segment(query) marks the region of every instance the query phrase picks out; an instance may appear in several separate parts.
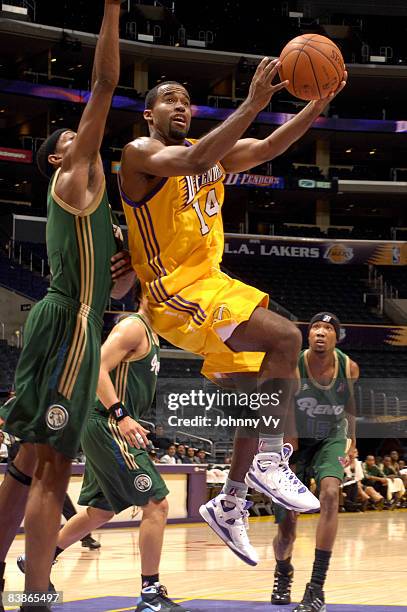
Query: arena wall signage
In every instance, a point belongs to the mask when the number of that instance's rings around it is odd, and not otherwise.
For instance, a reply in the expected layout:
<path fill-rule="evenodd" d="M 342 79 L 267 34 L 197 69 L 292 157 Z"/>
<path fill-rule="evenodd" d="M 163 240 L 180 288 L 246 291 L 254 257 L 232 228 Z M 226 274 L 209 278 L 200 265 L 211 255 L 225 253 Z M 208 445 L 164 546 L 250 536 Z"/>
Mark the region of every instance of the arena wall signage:
<path fill-rule="evenodd" d="M 90 92 L 85 90 L 71 89 L 61 87 L 30 83 L 24 81 L 0 79 L 0 91 L 50 99 L 64 100 L 68 102 L 85 104 L 89 100 Z M 381 120 L 359 119 L 340 119 L 319 116 L 312 126 L 316 129 L 325 129 L 337 131 L 383 132 L 388 133 L 402 133 L 407 131 L 407 120 Z M 192 110 L 193 117 L 223 121 L 232 113 L 234 109 L 225 109 L 193 105 Z M 112 108 L 141 113 L 144 109 L 144 100 L 123 96 L 114 96 Z M 282 125 L 292 118 L 293 114 L 286 113 L 262 112 L 257 116 L 256 123 L 275 125 Z"/>
<path fill-rule="evenodd" d="M 5 161 L 19 163 L 32 164 L 32 151 L 28 150 L 7 148 L 8 147 L 0 147 L 0 160 Z"/>
<path fill-rule="evenodd" d="M 307 259 L 333 265 L 360 264 L 393 265 L 407 265 L 407 242 L 402 242 L 351 240 L 336 241 L 332 240 L 280 237 L 242 236 L 238 234 L 225 234 L 225 254 L 232 255 L 258 256 L 277 260 L 286 259 Z"/>

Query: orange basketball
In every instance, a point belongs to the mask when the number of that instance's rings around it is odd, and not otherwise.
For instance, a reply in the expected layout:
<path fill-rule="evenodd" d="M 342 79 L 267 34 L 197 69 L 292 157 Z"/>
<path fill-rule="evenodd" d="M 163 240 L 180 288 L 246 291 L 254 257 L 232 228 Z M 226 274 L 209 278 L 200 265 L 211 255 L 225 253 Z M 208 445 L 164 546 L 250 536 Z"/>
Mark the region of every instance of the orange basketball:
<path fill-rule="evenodd" d="M 304 34 L 293 39 L 285 46 L 280 55 L 281 65 L 279 71 L 281 80 L 290 80 L 287 88 L 290 93 L 298 98 L 305 100 L 314 100 L 326 98 L 332 91 L 336 90 L 343 78 L 345 68 L 343 58 L 340 50 L 329 38 L 315 34 Z"/>

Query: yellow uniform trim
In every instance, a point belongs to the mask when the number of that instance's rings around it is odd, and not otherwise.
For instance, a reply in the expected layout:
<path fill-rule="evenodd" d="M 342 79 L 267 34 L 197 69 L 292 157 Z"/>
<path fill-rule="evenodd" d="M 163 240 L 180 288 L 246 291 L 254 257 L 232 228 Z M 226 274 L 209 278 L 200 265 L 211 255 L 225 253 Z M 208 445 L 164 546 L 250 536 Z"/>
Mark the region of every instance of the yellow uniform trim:
<path fill-rule="evenodd" d="M 311 373 L 309 366 L 308 358 L 309 348 L 304 353 L 304 360 L 307 373 L 309 378 L 315 387 L 322 390 L 330 390 L 334 385 L 336 381 L 338 375 L 339 365 L 338 357 L 336 351 L 334 351 L 334 362 L 335 360 L 334 373 L 331 382 L 327 385 L 321 385 L 318 381 L 314 379 Z"/>
<path fill-rule="evenodd" d="M 146 351 L 142 355 L 138 355 L 132 356 L 131 352 L 124 360 L 125 363 L 129 363 L 139 361 L 143 359 L 148 355 L 151 350 L 152 346 L 152 342 L 151 335 L 152 337 L 152 332 L 146 321 L 143 318 L 141 314 L 139 314 L 137 319 L 132 319 L 141 326 L 142 326 L 146 333 L 148 340 L 148 347 Z M 155 342 L 155 346 L 159 346 L 159 342 Z"/>
<path fill-rule="evenodd" d="M 129 367 L 129 363 L 121 362 L 117 368 L 115 385 L 115 389 L 120 402 L 125 403 L 125 399 L 127 386 L 127 380 Z"/>
<path fill-rule="evenodd" d="M 90 307 L 92 304 L 94 288 L 95 266 L 94 248 L 92 231 L 90 218 L 86 217 L 85 221 L 87 228 L 89 240 L 89 249 L 90 267 L 89 290 L 89 295 L 87 303 Z"/>
<path fill-rule="evenodd" d="M 77 315 L 77 321 L 66 363 L 60 381 L 58 390 L 66 398 L 70 400 L 85 353 L 87 336 L 87 325 L 90 308 L 92 303 L 94 284 L 94 250 L 90 219 L 77 216 L 75 218 L 75 229 L 76 229 L 80 263 L 80 297 L 81 305 Z"/>
<path fill-rule="evenodd" d="M 81 326 L 80 349 L 78 345 L 78 354 L 74 368 L 67 382 L 69 381 L 68 385 L 67 394 L 68 399 L 70 399 L 79 371 L 80 367 L 82 363 L 86 347 L 87 339 L 87 334 L 88 314 L 82 315 L 81 316 Z M 81 307 L 84 308 L 84 305 Z"/>
<path fill-rule="evenodd" d="M 82 238 L 82 221 L 79 217 L 75 218 L 75 222 L 77 237 L 79 251 L 80 265 L 80 273 L 81 277 L 80 286 L 80 302 L 85 304 L 85 294 L 86 280 L 85 257 L 85 250 Z"/>
<path fill-rule="evenodd" d="M 102 200 L 105 190 L 105 180 L 104 175 L 101 188 L 89 206 L 82 210 L 74 207 L 68 204 L 61 199 L 57 194 L 55 190 L 56 185 L 59 174 L 60 174 L 61 168 L 58 168 L 53 178 L 51 188 L 51 195 L 55 202 L 63 209 L 67 212 L 75 216 L 80 217 L 86 217 L 90 215 L 97 210 Z"/>
<path fill-rule="evenodd" d="M 129 452 L 129 448 L 127 443 L 120 431 L 118 426 L 113 416 L 110 415 L 108 421 L 109 428 L 115 441 L 117 444 L 120 450 L 124 460 L 127 466 L 130 470 L 137 470 L 138 466 L 133 455 Z"/>

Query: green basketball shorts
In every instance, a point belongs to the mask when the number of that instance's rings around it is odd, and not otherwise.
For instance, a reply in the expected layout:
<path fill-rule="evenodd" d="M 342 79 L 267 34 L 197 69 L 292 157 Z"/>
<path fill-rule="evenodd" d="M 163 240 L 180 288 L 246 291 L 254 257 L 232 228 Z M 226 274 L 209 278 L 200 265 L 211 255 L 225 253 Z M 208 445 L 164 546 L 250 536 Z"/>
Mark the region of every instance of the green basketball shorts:
<path fill-rule="evenodd" d="M 68 457 L 74 458 L 78 451 L 82 430 L 91 408 L 94 404 L 99 373 L 102 320 L 97 314 L 87 306 L 64 296 L 54 295 L 46 297 L 35 305 L 28 317 L 24 331 L 24 346 L 16 369 L 15 380 L 16 396 L 8 401 L 1 409 L 0 416 L 5 419 L 4 430 L 28 443 L 47 444 Z"/>
<path fill-rule="evenodd" d="M 145 450 L 130 447 L 124 439 L 114 418 L 93 413 L 88 420 L 84 429 L 81 442 L 86 458 L 84 481 L 78 503 L 85 506 L 90 506 L 106 510 L 113 510 L 116 514 L 127 508 L 134 506 L 146 506 L 151 499 L 159 501 L 165 498 L 169 492 L 164 481 Z"/>

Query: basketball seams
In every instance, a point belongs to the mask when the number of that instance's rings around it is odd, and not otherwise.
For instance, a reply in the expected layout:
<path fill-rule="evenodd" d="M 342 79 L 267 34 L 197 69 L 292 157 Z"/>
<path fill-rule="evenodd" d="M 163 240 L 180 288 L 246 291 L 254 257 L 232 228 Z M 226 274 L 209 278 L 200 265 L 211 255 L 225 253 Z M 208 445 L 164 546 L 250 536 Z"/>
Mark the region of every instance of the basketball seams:
<path fill-rule="evenodd" d="M 298 61 L 302 51 L 303 51 L 307 43 L 304 43 L 302 47 L 300 49 L 296 49 L 296 51 L 298 51 L 296 60 L 292 70 L 293 85 L 293 89 L 295 93 L 296 92 L 295 83 L 295 72 Z"/>
<path fill-rule="evenodd" d="M 311 45 L 309 45 L 313 50 L 318 52 L 323 57 L 330 62 L 330 64 L 334 66 L 335 70 L 340 81 L 341 81 L 343 77 L 343 72 L 340 76 L 339 70 L 334 62 L 318 48 Z"/>
<path fill-rule="evenodd" d="M 310 56 L 304 48 L 303 51 L 306 56 L 307 56 L 314 78 L 315 84 L 316 84 L 320 100 L 322 98 L 321 91 L 320 89 L 318 80 L 315 71 L 312 60 Z"/>

